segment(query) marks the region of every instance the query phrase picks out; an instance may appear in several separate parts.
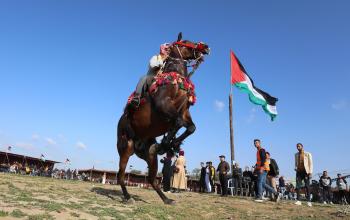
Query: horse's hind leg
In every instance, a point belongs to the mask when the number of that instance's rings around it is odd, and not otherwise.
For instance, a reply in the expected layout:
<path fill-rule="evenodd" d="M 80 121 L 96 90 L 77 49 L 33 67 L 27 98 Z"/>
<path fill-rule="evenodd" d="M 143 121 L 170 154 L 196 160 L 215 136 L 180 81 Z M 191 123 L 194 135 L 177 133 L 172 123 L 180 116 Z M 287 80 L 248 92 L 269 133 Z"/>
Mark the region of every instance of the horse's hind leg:
<path fill-rule="evenodd" d="M 149 149 L 147 160 L 146 159 L 149 168 L 149 172 L 148 177 L 149 182 L 156 191 L 161 198 L 165 204 L 173 204 L 175 203 L 174 200 L 167 198 L 161 190 L 157 182 L 156 175 L 157 177 L 158 163 L 156 148 L 156 144 L 152 144 L 152 145 Z"/>
<path fill-rule="evenodd" d="M 117 145 L 126 143 L 125 144 L 127 145 L 119 148 L 119 145 L 118 147 L 120 158 L 119 165 L 119 169 L 117 179 L 118 177 L 118 182 L 121 186 L 123 192 L 124 198 L 127 201 L 129 201 L 131 197 L 126 188 L 125 183 L 125 171 L 128 161 L 130 157 L 134 152 L 134 144 L 132 140 L 129 140 L 129 141 L 122 143 L 117 143 L 119 144 Z"/>

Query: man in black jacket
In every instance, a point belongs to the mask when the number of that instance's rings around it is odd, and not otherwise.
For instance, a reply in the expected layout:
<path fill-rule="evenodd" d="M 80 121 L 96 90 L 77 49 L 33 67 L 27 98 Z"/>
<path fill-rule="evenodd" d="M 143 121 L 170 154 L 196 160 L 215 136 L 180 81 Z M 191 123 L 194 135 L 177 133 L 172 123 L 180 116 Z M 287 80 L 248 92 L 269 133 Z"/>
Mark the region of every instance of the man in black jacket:
<path fill-rule="evenodd" d="M 160 162 L 164 164 L 163 167 L 162 171 L 163 177 L 162 183 L 163 185 L 163 191 L 166 192 L 170 192 L 171 178 L 173 174 L 172 167 L 172 159 L 173 155 L 171 153 L 167 153 L 166 157 L 163 158 Z"/>
<path fill-rule="evenodd" d="M 245 170 L 243 173 L 243 183 L 247 186 L 249 187 L 249 196 L 254 196 L 255 192 L 254 194 L 254 183 L 253 181 L 255 180 L 253 172 L 249 169 L 249 166 L 247 166 L 246 165 Z"/>
<path fill-rule="evenodd" d="M 225 161 L 225 157 L 226 156 L 222 155 L 220 156 L 219 157 L 221 162 L 220 163 L 218 166 L 217 171 L 219 174 L 220 183 L 221 189 L 221 196 L 227 196 L 228 185 L 227 174 L 229 172 L 230 168 L 229 164 Z"/>
<path fill-rule="evenodd" d="M 200 179 L 199 182 L 200 186 L 199 187 L 199 192 L 205 192 L 206 190 L 205 176 L 206 174 L 206 167 L 204 163 L 205 162 L 201 162 L 200 166 L 201 165 Z"/>
<path fill-rule="evenodd" d="M 268 158 L 270 161 L 270 170 L 268 171 L 267 178 L 271 187 L 272 187 L 277 191 L 276 183 L 276 179 L 275 179 L 279 174 L 279 168 L 276 161 L 272 158 L 271 157 L 269 152 L 266 152 L 266 154 Z"/>
<path fill-rule="evenodd" d="M 238 163 L 236 162 L 232 171 L 232 175 L 234 184 L 234 195 L 238 195 L 238 193 L 239 193 L 241 197 L 243 193 L 242 190 L 242 169 L 240 168 Z"/>

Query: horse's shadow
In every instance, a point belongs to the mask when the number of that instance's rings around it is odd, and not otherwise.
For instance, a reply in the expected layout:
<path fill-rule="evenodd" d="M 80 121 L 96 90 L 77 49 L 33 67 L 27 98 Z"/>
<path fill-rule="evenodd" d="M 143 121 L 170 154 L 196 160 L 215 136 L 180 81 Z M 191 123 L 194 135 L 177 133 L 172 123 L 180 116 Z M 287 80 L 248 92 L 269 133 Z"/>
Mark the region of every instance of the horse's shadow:
<path fill-rule="evenodd" d="M 97 187 L 93 187 L 91 190 L 91 192 L 94 192 L 100 195 L 105 196 L 112 200 L 116 200 L 116 197 L 119 197 L 121 199 L 121 203 L 125 203 L 124 196 L 121 190 L 105 189 L 106 188 Z M 131 195 L 132 198 L 136 201 L 140 201 L 145 203 L 149 203 L 140 198 L 139 196 L 135 195 Z"/>

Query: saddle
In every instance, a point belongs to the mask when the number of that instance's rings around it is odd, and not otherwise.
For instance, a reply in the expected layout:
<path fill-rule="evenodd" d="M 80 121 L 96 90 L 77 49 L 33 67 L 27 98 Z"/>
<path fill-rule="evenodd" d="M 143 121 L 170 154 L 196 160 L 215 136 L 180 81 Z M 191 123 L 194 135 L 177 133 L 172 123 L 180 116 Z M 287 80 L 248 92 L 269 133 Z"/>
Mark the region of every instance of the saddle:
<path fill-rule="evenodd" d="M 157 75 L 152 78 L 149 78 L 152 80 L 147 80 L 146 87 L 146 92 L 147 92 L 151 95 L 157 92 L 160 87 L 168 85 L 168 84 L 177 85 L 179 86 L 179 88 L 186 91 L 188 96 L 188 102 L 193 106 L 196 102 L 195 87 L 194 85 L 190 79 L 183 76 L 176 72 L 168 72 L 166 73 L 158 72 Z M 140 106 L 147 102 L 145 92 L 144 95 L 141 97 Z M 127 105 L 129 105 L 133 99 L 135 94 L 135 92 L 134 92 L 129 96 L 128 100 Z"/>

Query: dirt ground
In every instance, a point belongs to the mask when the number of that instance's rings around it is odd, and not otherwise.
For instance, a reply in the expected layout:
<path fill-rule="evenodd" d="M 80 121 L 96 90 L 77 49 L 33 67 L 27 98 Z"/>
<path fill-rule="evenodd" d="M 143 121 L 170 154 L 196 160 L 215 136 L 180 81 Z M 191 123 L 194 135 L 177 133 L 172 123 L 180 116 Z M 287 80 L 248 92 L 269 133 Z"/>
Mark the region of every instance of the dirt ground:
<path fill-rule="evenodd" d="M 135 201 L 133 204 L 124 204 L 122 197 L 122 193 L 119 186 L 114 186 L 75 181 L 59 180 L 41 177 L 34 177 L 0 173 L 0 219 L 28 219 L 32 220 L 49 219 L 170 219 L 293 219 L 350 219 L 350 206 L 344 206 L 315 204 L 310 208 L 305 205 L 297 206 L 288 201 L 283 201 L 277 204 L 272 202 L 256 203 L 249 198 L 229 197 L 225 198 L 215 195 L 193 193 L 165 194 L 176 201 L 175 206 L 164 205 L 155 191 L 129 187 L 129 191 Z"/>

